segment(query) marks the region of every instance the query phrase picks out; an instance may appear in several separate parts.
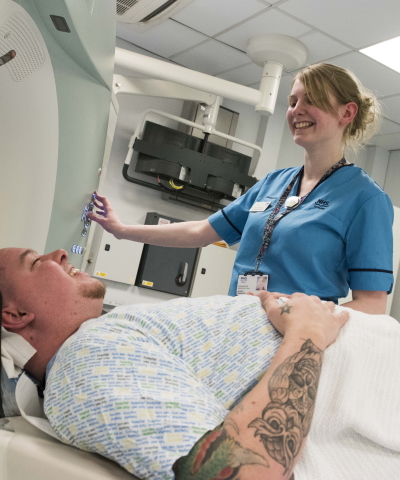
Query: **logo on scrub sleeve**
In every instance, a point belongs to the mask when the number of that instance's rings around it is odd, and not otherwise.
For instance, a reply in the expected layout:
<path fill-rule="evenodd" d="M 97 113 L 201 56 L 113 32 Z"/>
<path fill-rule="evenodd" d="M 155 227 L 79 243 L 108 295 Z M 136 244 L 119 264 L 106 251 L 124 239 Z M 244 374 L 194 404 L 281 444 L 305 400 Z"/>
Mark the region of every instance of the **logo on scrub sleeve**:
<path fill-rule="evenodd" d="M 318 208 L 323 210 L 327 208 L 329 206 L 329 202 L 322 199 L 320 199 L 316 201 L 314 205 L 314 208 Z"/>

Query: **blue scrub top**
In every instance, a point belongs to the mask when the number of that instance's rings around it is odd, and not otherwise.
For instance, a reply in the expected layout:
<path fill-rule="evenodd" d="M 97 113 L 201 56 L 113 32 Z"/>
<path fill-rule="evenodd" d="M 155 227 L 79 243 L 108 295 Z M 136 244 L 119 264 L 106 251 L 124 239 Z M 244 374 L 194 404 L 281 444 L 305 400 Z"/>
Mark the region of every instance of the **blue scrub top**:
<path fill-rule="evenodd" d="M 277 223 L 273 232 L 270 245 L 264 256 L 259 270 L 270 276 L 267 290 L 289 294 L 300 292 L 337 302 L 338 298 L 346 297 L 349 290 L 391 291 L 394 279 L 392 270 L 393 240 L 392 229 L 394 210 L 388 195 L 359 167 L 351 165 L 339 169 L 313 191 L 299 207 L 284 217 Z M 220 211 L 209 217 L 209 221 L 214 230 L 230 245 L 241 242 L 234 265 L 229 295 L 236 296 L 238 275 L 254 269 L 262 241 L 265 224 L 273 208 L 277 204 L 285 189 L 301 167 L 273 171 L 250 189 L 247 193 Z M 248 212 L 255 202 L 268 202 L 272 204 L 263 212 Z M 299 186 L 297 181 L 290 195 L 295 195 Z M 283 205 L 281 212 L 286 211 Z"/>

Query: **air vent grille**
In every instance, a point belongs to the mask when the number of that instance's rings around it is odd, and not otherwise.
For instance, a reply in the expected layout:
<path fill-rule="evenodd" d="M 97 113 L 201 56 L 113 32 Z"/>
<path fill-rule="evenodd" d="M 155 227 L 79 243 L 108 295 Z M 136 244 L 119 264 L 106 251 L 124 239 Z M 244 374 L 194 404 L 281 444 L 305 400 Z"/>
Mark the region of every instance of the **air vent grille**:
<path fill-rule="evenodd" d="M 127 10 L 128 10 L 139 1 L 137 0 L 117 0 L 116 7 L 117 15 L 124 15 Z"/>
<path fill-rule="evenodd" d="M 20 82 L 36 71 L 41 68 L 45 60 L 45 54 L 41 46 L 40 41 L 36 34 L 30 26 L 30 20 L 19 13 L 13 13 L 0 30 L 0 56 L 11 50 L 15 50 L 17 54 L 15 58 L 6 64 L 5 66 L 9 71 L 14 81 Z"/>
<path fill-rule="evenodd" d="M 141 23 L 145 23 L 149 21 L 159 15 L 169 7 L 177 2 L 177 0 L 168 0 L 167 2 L 162 5 L 157 9 L 147 16 L 140 21 Z"/>

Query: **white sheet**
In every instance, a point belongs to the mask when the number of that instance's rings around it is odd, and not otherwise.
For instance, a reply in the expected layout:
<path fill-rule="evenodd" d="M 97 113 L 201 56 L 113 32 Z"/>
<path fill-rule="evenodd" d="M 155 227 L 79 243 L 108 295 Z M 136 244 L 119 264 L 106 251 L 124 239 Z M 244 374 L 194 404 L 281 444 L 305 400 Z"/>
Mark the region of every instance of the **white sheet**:
<path fill-rule="evenodd" d="M 337 341 L 325 351 L 317 399 L 316 408 L 309 435 L 303 455 L 295 469 L 295 480 L 359 480 L 400 479 L 400 325 L 395 319 L 384 315 L 368 315 L 351 310 L 351 318 L 342 330 Z"/>

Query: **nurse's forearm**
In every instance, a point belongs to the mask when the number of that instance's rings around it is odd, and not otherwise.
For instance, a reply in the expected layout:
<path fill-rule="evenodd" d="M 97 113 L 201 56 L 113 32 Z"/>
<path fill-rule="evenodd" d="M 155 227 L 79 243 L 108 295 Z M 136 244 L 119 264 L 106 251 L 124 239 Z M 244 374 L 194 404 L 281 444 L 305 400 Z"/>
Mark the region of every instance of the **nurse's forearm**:
<path fill-rule="evenodd" d="M 211 226 L 207 219 L 202 221 L 196 221 L 175 223 L 164 225 L 124 225 L 119 232 L 114 234 L 117 238 L 131 240 L 138 242 L 161 246 L 176 247 L 202 247 L 221 240 L 221 238 Z"/>
<path fill-rule="evenodd" d="M 107 197 L 95 192 L 94 206 L 95 210 L 92 212 L 88 212 L 87 217 L 100 225 L 108 232 L 112 234 L 118 239 L 125 239 L 137 242 L 161 246 L 176 247 L 202 247 L 221 240 L 221 238 L 212 227 L 208 220 L 175 223 L 163 225 L 125 225 L 118 217 Z"/>
<path fill-rule="evenodd" d="M 349 302 L 342 304 L 342 306 L 348 307 L 361 312 L 369 314 L 386 314 L 387 292 L 377 291 L 352 291 L 353 300 Z"/>

